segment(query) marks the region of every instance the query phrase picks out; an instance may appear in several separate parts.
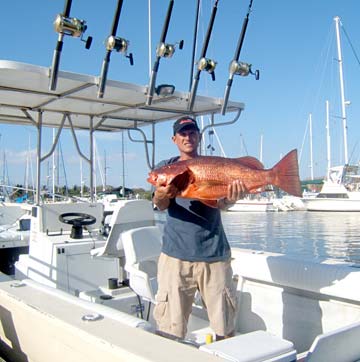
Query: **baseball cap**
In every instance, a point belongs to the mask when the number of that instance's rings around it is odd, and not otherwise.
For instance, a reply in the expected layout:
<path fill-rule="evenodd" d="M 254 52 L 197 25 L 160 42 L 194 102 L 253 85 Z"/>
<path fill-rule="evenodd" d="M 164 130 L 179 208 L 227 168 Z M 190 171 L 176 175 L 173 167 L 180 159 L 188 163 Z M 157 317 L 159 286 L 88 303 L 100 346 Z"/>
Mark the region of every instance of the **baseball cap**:
<path fill-rule="evenodd" d="M 192 118 L 187 116 L 185 116 L 180 118 L 174 123 L 173 128 L 174 135 L 179 132 L 185 128 L 193 128 L 197 130 L 197 131 L 201 131 L 200 130 L 195 119 Z"/>

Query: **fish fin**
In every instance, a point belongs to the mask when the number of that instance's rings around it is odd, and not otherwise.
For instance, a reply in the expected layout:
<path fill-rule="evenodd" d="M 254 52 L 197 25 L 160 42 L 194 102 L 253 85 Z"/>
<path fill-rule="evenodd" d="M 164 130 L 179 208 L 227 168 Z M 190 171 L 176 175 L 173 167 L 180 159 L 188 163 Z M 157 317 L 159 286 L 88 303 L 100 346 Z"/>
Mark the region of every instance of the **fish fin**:
<path fill-rule="evenodd" d="M 203 199 L 199 200 L 199 201 L 208 206 L 213 208 L 217 208 L 218 206 L 218 201 L 216 200 L 206 200 Z"/>
<path fill-rule="evenodd" d="M 286 192 L 292 195 L 300 197 L 302 196 L 300 179 L 299 176 L 298 160 L 297 155 L 297 151 L 298 150 L 294 149 L 281 159 L 272 169 L 275 174 L 275 179 L 274 184 Z"/>
<path fill-rule="evenodd" d="M 250 156 L 246 156 L 244 157 L 240 157 L 235 160 L 237 160 L 244 166 L 249 168 L 261 170 L 264 169 L 264 165 L 257 159 L 254 157 Z"/>

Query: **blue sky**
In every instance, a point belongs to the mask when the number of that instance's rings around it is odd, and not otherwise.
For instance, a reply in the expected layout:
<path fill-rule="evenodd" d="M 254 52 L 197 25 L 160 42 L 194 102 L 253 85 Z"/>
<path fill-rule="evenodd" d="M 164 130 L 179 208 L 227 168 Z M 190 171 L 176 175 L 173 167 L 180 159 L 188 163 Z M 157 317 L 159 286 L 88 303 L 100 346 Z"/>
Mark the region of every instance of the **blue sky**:
<path fill-rule="evenodd" d="M 336 48 L 334 16 L 339 16 L 352 45 L 341 31 L 344 67 L 345 97 L 352 103 L 347 107 L 348 147 L 350 160 L 357 163 L 360 158 L 360 101 L 360 65 L 353 52 L 360 56 L 360 31 L 359 22 L 360 4 L 358 0 L 254 0 L 246 36 L 240 58 L 260 70 L 260 80 L 256 81 L 253 77 L 235 77 L 230 99 L 246 103 L 245 110 L 236 124 L 215 129 L 227 157 L 236 157 L 246 154 L 259 157 L 260 139 L 263 138 L 263 162 L 266 168 L 271 167 L 291 149 L 297 148 L 299 152 L 301 178 L 310 177 L 309 137 L 306 133 L 309 114 L 313 116 L 313 172 L 316 177 L 326 175 L 325 99 L 330 101 L 330 124 L 332 148 L 332 165 L 342 163 L 343 151 L 339 101 L 340 97 Z M 63 0 L 13 0 L 3 4 L 0 37 L 0 58 L 50 67 L 57 38 L 53 25 L 54 17 L 64 9 Z M 99 74 L 105 51 L 103 41 L 109 35 L 116 4 L 115 0 L 92 1 L 73 0 L 71 16 L 86 20 L 88 28 L 84 36 L 94 36 L 91 50 L 86 50 L 83 43 L 76 38 L 65 37 L 60 66 L 61 70 L 94 75 Z M 149 77 L 148 36 L 148 0 L 124 0 L 117 35 L 128 39 L 135 63 L 133 68 L 121 54 L 112 53 L 108 79 L 148 85 Z M 216 81 L 212 82 L 210 76 L 202 72 L 197 93 L 217 97 L 223 96 L 228 74 L 228 65 L 232 59 L 249 1 L 237 0 L 220 0 L 207 56 L 217 61 Z M 196 0 L 176 0 L 166 42 L 174 43 L 182 39 L 186 42 L 183 50 L 177 50 L 173 58 L 161 60 L 157 83 L 173 83 L 179 91 L 188 91 L 195 7 Z M 37 146 L 35 129 L 0 125 L 0 172 L 3 172 L 3 153 L 6 155 L 7 172 L 12 183 L 24 183 L 27 154 Z M 106 153 L 107 184 L 122 185 L 121 137 L 97 134 L 96 138 L 100 168 L 104 168 L 104 157 Z M 142 146 L 133 143 L 125 137 L 125 186 L 150 188 L 146 180 L 148 171 Z M 70 136 L 64 132 L 61 142 L 68 185 L 80 184 L 79 161 Z M 171 122 L 157 127 L 156 161 L 166 158 L 178 153 L 171 141 Z M 152 0 L 152 58 L 159 38 L 168 4 L 168 0 Z M 214 0 L 202 0 L 197 60 L 209 19 Z M 60 185 L 65 183 L 63 167 L 60 171 Z M 220 145 L 214 140 L 215 155 L 220 152 Z M 46 183 L 47 170 L 43 169 L 42 184 Z M 86 139 L 80 135 L 81 144 L 86 148 Z M 49 129 L 45 149 L 52 136 Z M 102 183 L 100 174 L 96 182 Z"/>

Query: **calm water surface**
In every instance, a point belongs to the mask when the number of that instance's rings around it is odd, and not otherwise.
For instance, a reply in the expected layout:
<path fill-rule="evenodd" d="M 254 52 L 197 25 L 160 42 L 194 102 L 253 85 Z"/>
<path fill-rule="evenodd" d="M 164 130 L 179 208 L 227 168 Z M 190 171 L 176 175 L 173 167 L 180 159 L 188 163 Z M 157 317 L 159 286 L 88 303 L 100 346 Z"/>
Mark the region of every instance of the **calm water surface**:
<path fill-rule="evenodd" d="M 336 259 L 360 264 L 360 213 L 330 213 L 299 211 L 292 212 L 236 213 L 223 213 L 223 223 L 231 245 L 243 248 L 281 253 L 319 261 L 325 258 Z"/>
<path fill-rule="evenodd" d="M 360 264 L 360 213 L 329 213 L 298 211 L 290 212 L 265 212 L 261 213 L 243 212 L 226 212 L 222 213 L 223 222 L 229 241 L 232 246 L 260 251 L 276 252 L 307 259 L 319 261 L 328 258 Z M 157 216 L 162 224 L 164 220 L 164 214 Z"/>

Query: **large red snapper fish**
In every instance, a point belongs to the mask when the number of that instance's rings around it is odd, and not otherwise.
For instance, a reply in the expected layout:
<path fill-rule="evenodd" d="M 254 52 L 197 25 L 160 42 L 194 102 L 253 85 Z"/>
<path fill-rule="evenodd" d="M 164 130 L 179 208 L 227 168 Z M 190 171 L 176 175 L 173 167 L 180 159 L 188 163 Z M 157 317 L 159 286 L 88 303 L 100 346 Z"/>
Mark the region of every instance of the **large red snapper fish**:
<path fill-rule="evenodd" d="M 261 162 L 255 158 L 250 156 L 235 158 L 226 158 L 214 156 L 200 156 L 190 160 L 180 161 L 155 169 L 149 173 L 148 182 L 155 186 L 157 185 L 166 186 L 173 183 L 179 190 L 178 197 L 199 199 L 210 205 L 216 205 L 206 200 L 216 200 L 227 196 L 228 185 L 234 180 L 241 180 L 250 193 L 256 193 L 263 189 L 265 185 L 274 185 L 292 195 L 302 197 L 299 175 L 297 153 L 296 149 L 291 151 L 274 166 L 270 169 L 265 169 Z"/>

